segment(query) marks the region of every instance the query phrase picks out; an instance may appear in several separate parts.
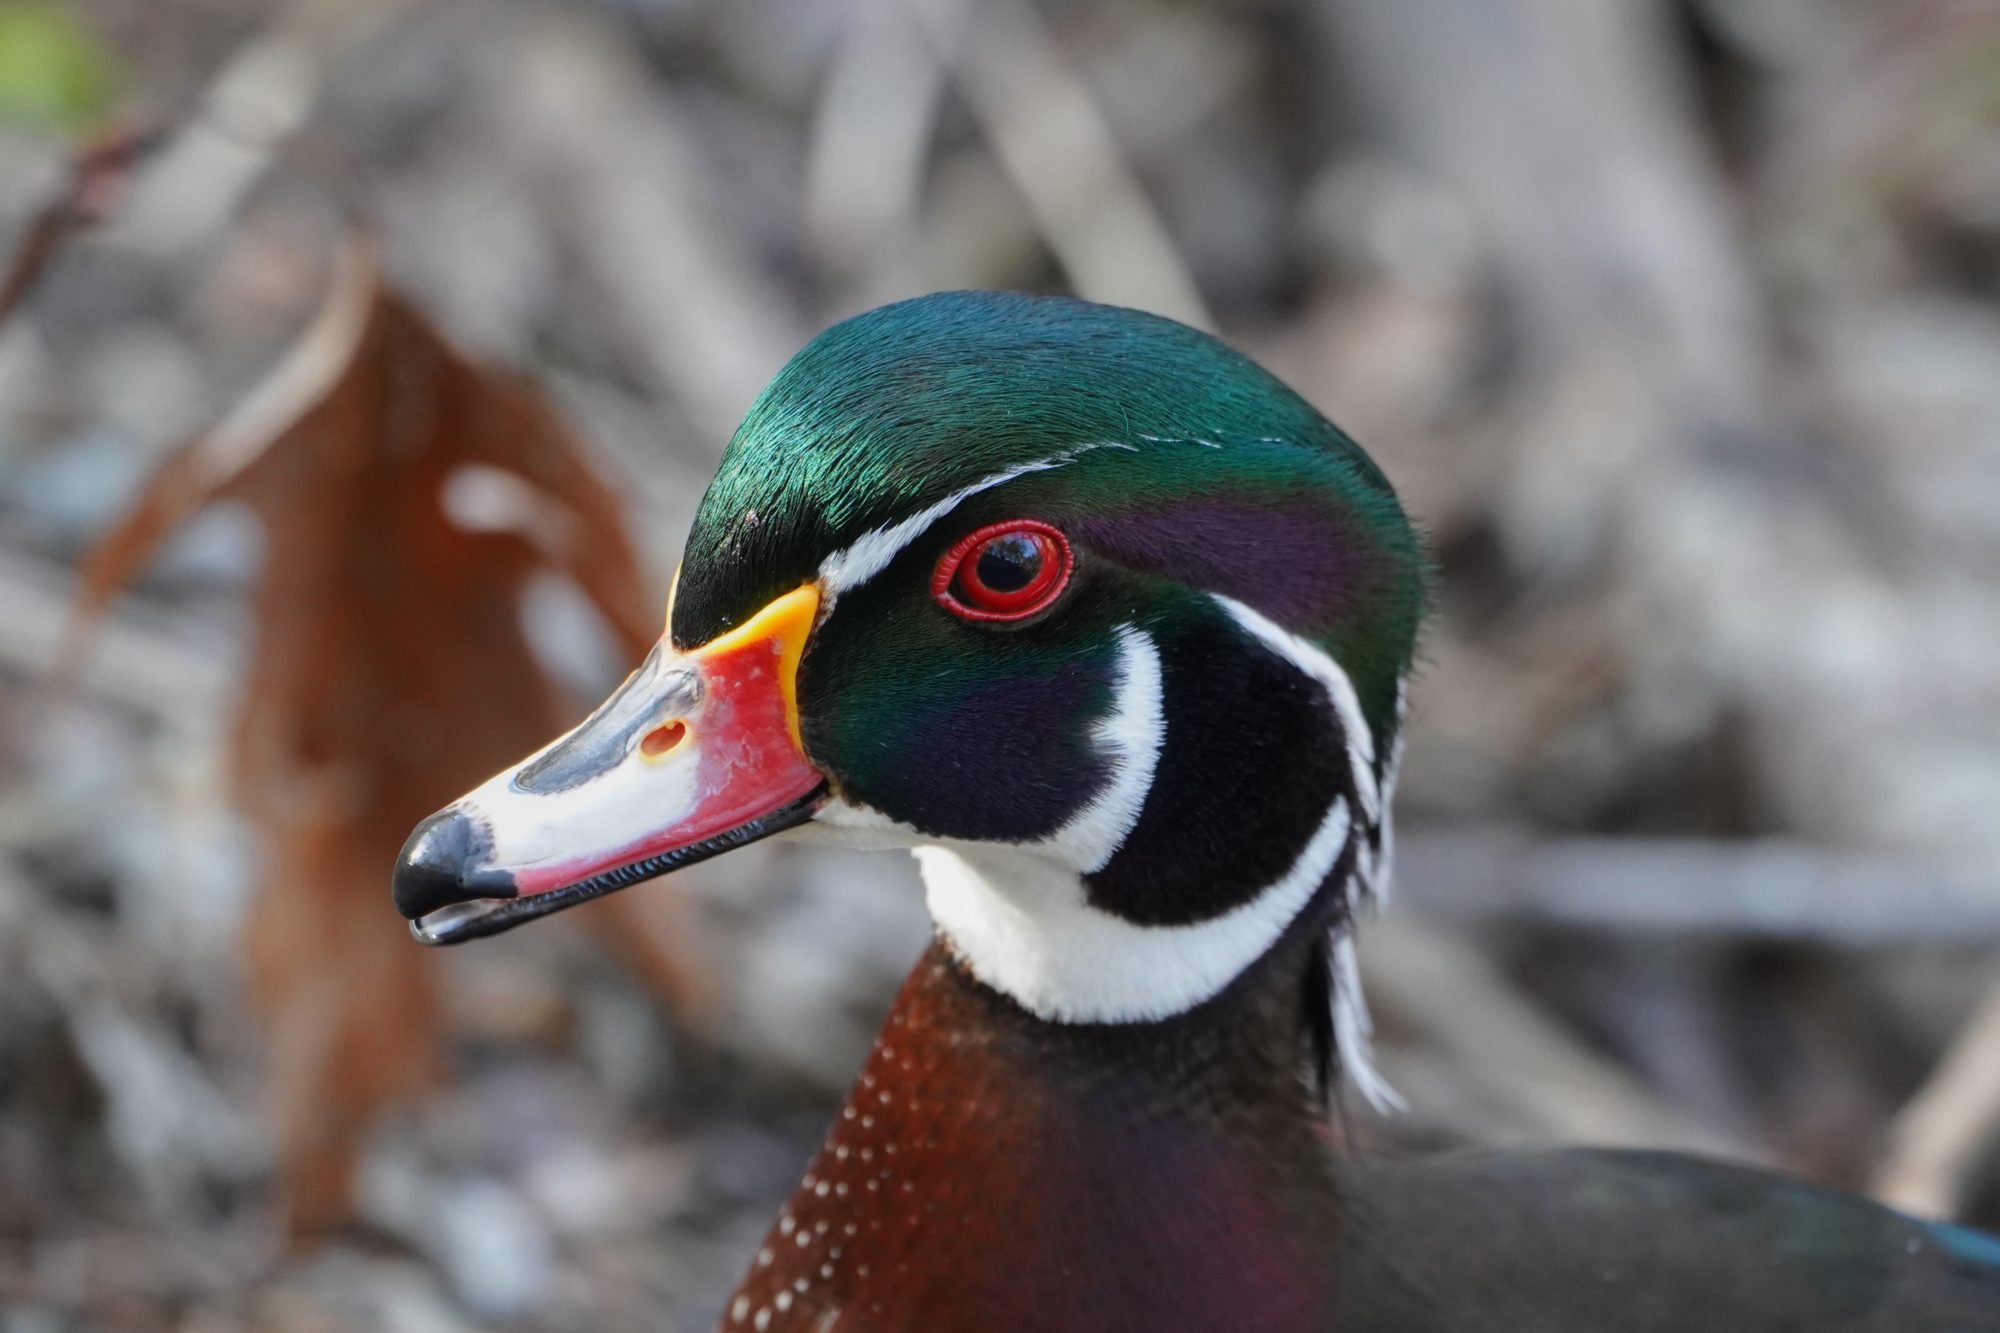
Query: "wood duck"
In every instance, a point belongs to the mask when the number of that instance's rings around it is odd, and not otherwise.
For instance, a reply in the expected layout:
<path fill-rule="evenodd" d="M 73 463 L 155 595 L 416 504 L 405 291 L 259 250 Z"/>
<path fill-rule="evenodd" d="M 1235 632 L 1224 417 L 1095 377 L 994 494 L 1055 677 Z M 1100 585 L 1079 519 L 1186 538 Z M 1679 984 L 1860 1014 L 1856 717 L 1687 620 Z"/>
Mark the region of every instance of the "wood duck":
<path fill-rule="evenodd" d="M 1352 918 L 1383 890 L 1406 679 L 1426 593 L 1422 548 L 1389 483 L 1355 443 L 1271 375 L 1212 338 L 1162 318 L 1068 299 L 973 291 L 916 298 L 839 323 L 798 353 L 752 406 L 698 509 L 659 645 L 582 725 L 419 825 L 393 873 L 394 903 L 429 944 L 478 938 L 777 832 L 916 849 L 936 930 L 818 1154 L 720 1317 L 727 1333 L 921 1330 L 1626 1333 L 1654 1330 L 2000 1330 L 2000 1240 L 1747 1169 L 1664 1154 L 1565 1150 L 1393 1164 L 1338 1150 L 1329 1126 L 1329 1092 L 1343 1077 L 1376 1094 L 1352 962 Z"/>

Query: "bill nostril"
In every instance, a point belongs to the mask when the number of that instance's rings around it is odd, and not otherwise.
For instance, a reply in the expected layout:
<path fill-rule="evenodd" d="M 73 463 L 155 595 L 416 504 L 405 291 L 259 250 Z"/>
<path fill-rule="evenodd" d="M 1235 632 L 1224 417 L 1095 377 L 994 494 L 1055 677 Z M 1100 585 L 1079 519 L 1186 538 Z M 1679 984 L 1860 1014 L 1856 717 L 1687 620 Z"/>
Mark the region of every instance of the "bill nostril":
<path fill-rule="evenodd" d="M 640 741 L 640 751 L 646 758 L 658 758 L 674 750 L 685 737 L 687 730 L 685 723 L 675 720 L 661 724 L 645 734 Z"/>
<path fill-rule="evenodd" d="M 517 891 L 510 875 L 477 864 L 487 842 L 473 818 L 454 806 L 429 816 L 415 827 L 398 856 L 391 883 L 393 903 L 402 916 L 412 920 L 443 907 L 480 898 L 513 897 Z"/>

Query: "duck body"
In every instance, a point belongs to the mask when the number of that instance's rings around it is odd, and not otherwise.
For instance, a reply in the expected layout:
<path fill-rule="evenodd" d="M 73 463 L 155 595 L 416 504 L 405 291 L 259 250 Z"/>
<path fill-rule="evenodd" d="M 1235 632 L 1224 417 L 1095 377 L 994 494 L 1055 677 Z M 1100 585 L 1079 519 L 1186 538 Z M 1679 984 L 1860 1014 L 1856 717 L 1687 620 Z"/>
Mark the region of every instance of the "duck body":
<path fill-rule="evenodd" d="M 1325 1145 L 1313 1124 L 1241 1095 L 1238 1076 L 1271 1077 L 1271 1069 L 1249 1069 L 1231 1041 L 1202 1042 L 1202 1020 L 1163 1036 L 1109 1024 L 1076 1027 L 1049 1044 L 1026 1016 L 935 946 L 906 984 L 852 1095 L 728 1307 L 723 1327 L 755 1327 L 766 1312 L 772 1329 L 1226 1329 L 1313 1329 L 1332 1292 L 1334 1273 L 1311 1249 L 1335 1218 Z M 1235 1005 L 1219 1000 L 1218 1020 Z"/>
<path fill-rule="evenodd" d="M 1243 1043 L 1246 1020 L 1276 1035 L 1297 1024 L 1296 997 L 1247 984 L 1166 1025 L 1066 1024 L 1058 1032 L 974 978 L 938 943 L 908 978 L 843 1110 L 725 1311 L 722 1328 L 904 1330 L 1322 1329 L 1340 1278 L 1326 1247 L 1341 1218 L 1325 1119 L 1309 1112 L 1293 1049 Z"/>
<path fill-rule="evenodd" d="M 1305 940 L 1196 1010 L 1160 1025 L 1047 1025 L 972 976 L 938 943 L 908 978 L 842 1111 L 724 1312 L 720 1329 L 828 1333 L 1019 1329 L 1061 1333 L 1377 1333 L 1967 1333 L 2000 1328 L 2000 1241 L 1963 1227 L 1924 1224 L 1858 1198 L 1760 1171 L 1663 1152 L 1554 1151 L 1459 1155 L 1417 1162 L 1374 1161 L 1336 1149 L 1324 1110 L 1299 1078 L 1298 1007 L 1310 990 Z"/>
<path fill-rule="evenodd" d="M 1659 1333 L 1696 1329 L 1751 1333 L 1973 1333 L 2000 1328 L 2000 1241 L 1969 1228 L 1920 1222 L 1856 1196 L 1814 1187 L 1765 1171 L 1659 1152 L 1554 1150 L 1465 1156 L 1410 1163 L 1344 1163 L 1347 1239 L 1336 1262 L 1355 1277 L 1332 1328 L 1410 1330 L 1414 1333 L 1533 1329 L 1559 1333 Z"/>
<path fill-rule="evenodd" d="M 2000 1242 L 1752 1171 L 1661 1155 L 1568 1152 L 1384 1164 L 1342 1152 L 1328 1126 L 1331 1088 L 1376 1094 L 1354 959 L 1354 921 L 1385 883 L 1406 681 L 1426 594 L 1422 549 L 1387 480 L 1354 442 L 1273 377 L 1214 339 L 1163 319 L 1066 299 L 974 292 L 921 297 L 837 324 L 798 354 L 752 407 L 698 510 L 659 646 L 591 719 L 419 825 L 398 860 L 394 901 L 426 943 L 479 938 L 772 833 L 916 851 L 936 931 L 826 1140 L 721 1316 L 724 1331 L 1147 1333 L 1679 1333 L 2000 1333 Z"/>

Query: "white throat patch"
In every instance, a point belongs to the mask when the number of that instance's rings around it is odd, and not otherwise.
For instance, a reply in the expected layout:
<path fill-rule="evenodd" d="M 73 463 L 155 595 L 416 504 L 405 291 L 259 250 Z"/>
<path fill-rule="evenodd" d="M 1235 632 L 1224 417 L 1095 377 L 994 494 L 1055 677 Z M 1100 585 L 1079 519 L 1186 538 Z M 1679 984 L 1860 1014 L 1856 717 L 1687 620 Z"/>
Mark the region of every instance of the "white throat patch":
<path fill-rule="evenodd" d="M 1081 874 L 1032 851 L 991 845 L 935 845 L 916 848 L 931 914 L 945 940 L 975 976 L 1043 1018 L 1061 1022 L 1139 1022 L 1179 1014 L 1213 997 L 1275 943 L 1333 869 L 1350 832 L 1347 803 L 1339 799 L 1286 875 L 1254 899 L 1216 918 L 1186 926 L 1145 926 L 1126 921 L 1089 904 Z"/>

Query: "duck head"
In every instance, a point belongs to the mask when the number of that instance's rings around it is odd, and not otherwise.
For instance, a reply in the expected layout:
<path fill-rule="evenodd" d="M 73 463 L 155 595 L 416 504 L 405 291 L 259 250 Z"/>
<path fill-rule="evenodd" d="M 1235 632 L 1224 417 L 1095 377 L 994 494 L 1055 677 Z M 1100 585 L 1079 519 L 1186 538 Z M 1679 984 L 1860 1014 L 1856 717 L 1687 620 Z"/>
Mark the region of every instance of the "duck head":
<path fill-rule="evenodd" d="M 394 899 L 421 941 L 447 943 L 492 933 L 783 829 L 918 851 L 938 930 L 974 976 L 1053 1021 L 1134 1021 L 1180 1011 L 1216 993 L 1307 913 L 1336 926 L 1381 883 L 1403 694 L 1424 596 L 1421 548 L 1389 484 L 1358 446 L 1279 381 L 1217 340 L 1162 318 L 1070 299 L 978 292 L 933 295 L 875 310 L 828 329 L 785 367 L 749 410 L 696 514 L 660 644 L 588 721 L 419 825 L 395 869 Z"/>

